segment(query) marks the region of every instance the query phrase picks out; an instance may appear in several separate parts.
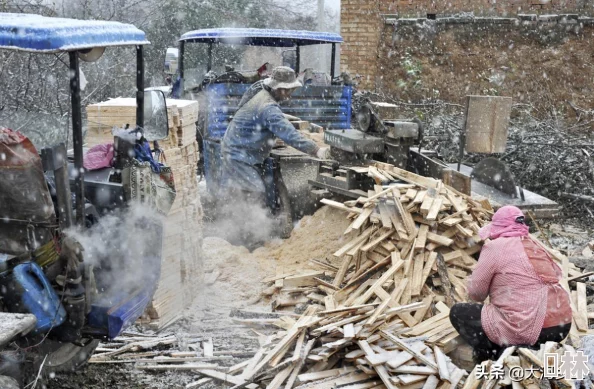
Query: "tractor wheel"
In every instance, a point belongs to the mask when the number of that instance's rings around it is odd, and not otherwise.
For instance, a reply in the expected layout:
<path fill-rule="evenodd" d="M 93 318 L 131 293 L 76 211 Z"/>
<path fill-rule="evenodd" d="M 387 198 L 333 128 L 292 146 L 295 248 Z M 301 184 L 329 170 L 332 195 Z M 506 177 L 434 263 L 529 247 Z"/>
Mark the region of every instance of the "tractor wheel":
<path fill-rule="evenodd" d="M 290 200 L 287 188 L 281 179 L 277 183 L 278 199 L 279 207 L 275 215 L 278 222 L 279 230 L 279 234 L 281 238 L 285 239 L 289 238 L 291 233 L 293 229 L 293 217 L 292 217 Z"/>
<path fill-rule="evenodd" d="M 39 356 L 38 361 L 39 365 L 45 359 L 43 370 L 48 373 L 57 372 L 70 372 L 78 370 L 85 365 L 99 344 L 99 340 L 92 340 L 84 346 L 79 346 L 73 343 L 60 342 L 48 339 L 46 339 L 38 351 Z"/>

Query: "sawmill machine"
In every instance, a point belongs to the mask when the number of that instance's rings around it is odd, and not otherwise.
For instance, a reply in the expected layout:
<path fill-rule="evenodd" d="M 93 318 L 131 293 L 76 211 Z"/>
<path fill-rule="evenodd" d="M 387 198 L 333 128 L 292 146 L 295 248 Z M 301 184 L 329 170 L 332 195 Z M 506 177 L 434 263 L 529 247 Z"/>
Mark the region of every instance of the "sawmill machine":
<path fill-rule="evenodd" d="M 200 113 L 197 125 L 197 136 L 201 157 L 198 168 L 199 174 L 204 176 L 209 197 L 215 199 L 220 197 L 221 186 L 220 159 L 220 143 L 244 93 L 255 82 L 267 76 L 274 66 L 289 63 L 294 69 L 304 85 L 293 93 L 290 100 L 280 104 L 284 113 L 329 129 L 349 129 L 351 125 L 351 105 L 352 87 L 342 76 L 337 74 L 336 57 L 338 46 L 343 40 L 339 34 L 324 32 L 243 28 L 219 28 L 191 31 L 183 34 L 179 41 L 179 57 L 175 62 L 171 56 L 174 50 L 168 50 L 171 57 L 165 60 L 169 70 L 173 61 L 177 66 L 177 75 L 172 92 L 174 98 L 199 100 Z M 288 221 L 287 225 L 311 208 L 308 180 L 316 177 L 318 161 L 290 147 L 276 147 L 265 162 L 264 182 L 267 186 L 267 204 L 277 214 L 282 214 Z M 325 69 L 317 69 L 315 50 L 325 46 L 330 50 L 330 73 Z M 241 57 L 229 66 L 230 50 L 241 47 Z M 242 65 L 248 69 L 239 69 Z"/>
<path fill-rule="evenodd" d="M 350 198 L 366 197 L 369 190 L 373 190 L 376 181 L 368 175 L 366 167 L 375 162 L 384 162 L 420 175 L 439 179 L 463 193 L 478 198 L 488 198 L 494 206 L 514 205 L 524 210 L 532 211 L 535 217 L 544 218 L 555 217 L 559 212 L 558 203 L 522 188 L 516 181 L 508 166 L 492 155 L 504 152 L 507 139 L 507 129 L 511 107 L 511 98 L 494 96 L 468 96 L 464 128 L 461 134 L 459 160 L 458 164 L 449 164 L 443 161 L 435 151 L 423 149 L 423 123 L 417 119 L 396 119 L 399 115 L 397 106 L 390 103 L 363 101 L 355 115 L 356 119 L 355 128 L 347 129 L 329 129 L 324 132 L 324 140 L 331 148 L 333 161 L 320 162 L 317 177 L 309 182 L 315 189 L 314 193 L 319 198 L 335 194 Z M 472 167 L 461 163 L 464 152 L 483 154 L 487 156 Z"/>
<path fill-rule="evenodd" d="M 43 365 L 43 373 L 76 370 L 87 361 L 101 339 L 111 339 L 119 335 L 143 313 L 155 291 L 161 264 L 162 225 L 160 217 L 151 215 L 155 208 L 148 205 L 141 217 L 131 221 L 127 217 L 139 192 L 151 200 L 151 187 L 148 192 L 135 181 L 139 173 L 152 170 L 137 160 L 136 147 L 148 146 L 148 141 L 166 138 L 168 131 L 165 97 L 162 92 L 144 90 L 143 47 L 148 43 L 144 33 L 133 25 L 111 22 L 54 18 L 25 14 L 0 14 L 0 50 L 15 55 L 54 55 L 68 61 L 63 73 L 70 87 L 72 127 L 68 136 L 72 143 L 72 155 L 65 143 L 35 146 L 25 134 L 33 133 L 58 130 L 41 121 L 28 121 L 18 133 L 8 127 L 17 128 L 11 118 L 27 113 L 17 112 L 0 121 L 0 272 L 0 388 L 14 389 L 34 380 Z M 114 138 L 115 157 L 104 167 L 88 172 L 83 165 L 83 125 L 81 103 L 80 61 L 95 62 L 112 46 L 131 47 L 136 51 L 136 123 L 129 123 L 133 131 L 125 131 Z M 135 236 L 117 235 L 108 226 L 92 245 L 95 249 L 81 243 L 102 225 L 102 220 L 111 220 L 111 227 L 133 224 L 139 233 Z M 143 174 L 146 184 L 160 182 L 154 174 Z M 139 261 L 134 268 L 128 265 L 137 255 Z M 153 201 L 162 209 L 167 201 Z M 133 257 L 126 248 L 135 248 Z"/>

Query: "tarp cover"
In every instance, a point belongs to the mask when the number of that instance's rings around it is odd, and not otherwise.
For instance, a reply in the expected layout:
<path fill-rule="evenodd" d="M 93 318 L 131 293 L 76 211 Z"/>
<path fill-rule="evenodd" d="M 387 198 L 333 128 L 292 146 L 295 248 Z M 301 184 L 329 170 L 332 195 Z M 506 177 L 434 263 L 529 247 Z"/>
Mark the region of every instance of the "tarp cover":
<path fill-rule="evenodd" d="M 54 208 L 44 175 L 41 160 L 35 148 L 28 138 L 23 135 L 8 128 L 0 127 L 0 219 L 0 252 L 11 253 L 18 253 L 28 249 L 33 249 L 39 245 L 27 241 L 27 223 L 54 223 L 56 218 Z"/>

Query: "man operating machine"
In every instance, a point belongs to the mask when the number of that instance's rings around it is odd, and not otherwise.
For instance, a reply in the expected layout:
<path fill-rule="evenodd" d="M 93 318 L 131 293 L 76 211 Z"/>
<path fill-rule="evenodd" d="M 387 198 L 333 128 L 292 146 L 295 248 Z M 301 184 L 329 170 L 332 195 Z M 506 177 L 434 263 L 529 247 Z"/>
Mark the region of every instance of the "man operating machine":
<path fill-rule="evenodd" d="M 263 164 L 275 143 L 275 138 L 279 138 L 289 145 L 303 152 L 322 159 L 329 158 L 329 147 L 320 148 L 315 143 L 299 133 L 284 116 L 278 103 L 289 99 L 295 89 L 301 87 L 301 83 L 297 80 L 295 72 L 291 68 L 282 66 L 274 69 L 271 77 L 266 79 L 262 83 L 262 90 L 258 91 L 251 98 L 245 95 L 244 100 L 248 101 L 238 110 L 230 124 L 221 143 L 222 165 L 222 180 L 227 193 L 227 198 L 234 202 L 240 199 L 244 199 L 247 205 L 265 208 L 266 188 L 263 177 Z M 245 94 L 250 94 L 251 89 Z"/>

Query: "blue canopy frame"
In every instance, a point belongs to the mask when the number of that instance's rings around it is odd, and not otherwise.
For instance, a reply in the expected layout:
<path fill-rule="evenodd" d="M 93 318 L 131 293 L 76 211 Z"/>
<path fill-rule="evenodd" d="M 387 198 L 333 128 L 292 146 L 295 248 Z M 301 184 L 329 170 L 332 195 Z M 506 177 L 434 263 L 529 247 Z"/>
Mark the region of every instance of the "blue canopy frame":
<path fill-rule="evenodd" d="M 219 28 L 217 29 L 204 29 L 187 32 L 178 40 L 182 41 L 186 41 L 206 43 L 218 43 L 259 46 L 289 47 L 320 44 L 342 43 L 343 39 L 339 34 L 327 32 L 321 32 L 297 30 L 266 29 L 246 28 Z"/>
<path fill-rule="evenodd" d="M 0 48 L 36 52 L 44 52 L 48 53 L 88 49 L 97 47 L 133 45 L 143 45 L 151 43 L 146 40 L 145 33 L 133 25 L 116 22 L 45 17 L 40 15 L 28 14 L 0 13 Z"/>
<path fill-rule="evenodd" d="M 339 34 L 328 32 L 323 32 L 299 30 L 266 29 L 248 28 L 218 28 L 216 29 L 204 29 L 187 32 L 179 39 L 180 45 L 180 55 L 179 66 L 180 76 L 183 80 L 183 61 L 184 47 L 186 42 L 198 43 L 205 43 L 209 45 L 207 71 L 210 71 L 212 67 L 212 50 L 213 44 L 245 45 L 254 46 L 283 47 L 296 47 L 296 67 L 295 71 L 299 73 L 300 61 L 300 46 L 320 44 L 332 44 L 331 73 L 331 78 L 335 77 L 336 44 L 342 43 L 343 39 Z"/>
<path fill-rule="evenodd" d="M 12 50 L 36 53 L 54 53 L 69 52 L 70 82 L 74 160 L 75 167 L 79 173 L 75 179 L 76 221 L 80 228 L 84 227 L 85 208 L 83 156 L 82 115 L 80 91 L 79 53 L 98 47 L 123 46 L 136 46 L 137 60 L 137 91 L 136 95 L 137 107 L 136 113 L 138 126 L 142 127 L 144 123 L 144 76 L 143 45 L 151 43 L 145 38 L 145 33 L 132 25 L 114 22 L 45 17 L 40 15 L 30 14 L 0 13 L 0 50 Z"/>

